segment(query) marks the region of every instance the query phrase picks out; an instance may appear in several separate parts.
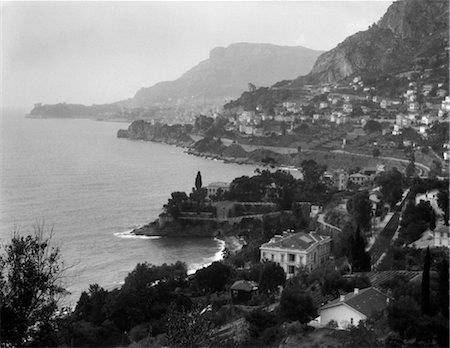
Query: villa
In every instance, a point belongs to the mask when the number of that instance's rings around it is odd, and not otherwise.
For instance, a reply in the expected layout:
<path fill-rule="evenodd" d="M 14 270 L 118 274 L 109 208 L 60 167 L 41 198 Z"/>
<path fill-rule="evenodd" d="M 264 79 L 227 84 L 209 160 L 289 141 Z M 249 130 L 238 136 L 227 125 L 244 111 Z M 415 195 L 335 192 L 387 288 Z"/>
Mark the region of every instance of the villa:
<path fill-rule="evenodd" d="M 331 250 L 331 237 L 317 234 L 313 232 L 308 234 L 303 232 L 295 233 L 284 232 L 283 236 L 279 235 L 275 235 L 269 242 L 262 244 L 260 248 L 261 252 L 261 261 L 272 261 L 278 263 L 284 270 L 288 278 L 294 276 L 297 269 L 305 269 L 311 271 L 317 268 L 329 258 Z"/>

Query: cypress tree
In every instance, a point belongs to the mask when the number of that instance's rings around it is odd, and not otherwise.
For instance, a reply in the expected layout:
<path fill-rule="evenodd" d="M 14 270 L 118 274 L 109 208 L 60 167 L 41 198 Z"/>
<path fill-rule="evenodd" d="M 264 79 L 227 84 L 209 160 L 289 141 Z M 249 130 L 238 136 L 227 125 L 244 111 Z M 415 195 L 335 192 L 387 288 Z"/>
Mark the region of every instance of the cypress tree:
<path fill-rule="evenodd" d="M 366 252 L 365 247 L 365 243 L 364 239 L 361 234 L 359 225 L 358 226 L 351 241 L 351 257 L 350 257 L 353 269 L 356 271 L 370 271 L 371 267 L 371 262 L 370 255 Z"/>
<path fill-rule="evenodd" d="M 439 265 L 439 270 L 438 268 L 439 276 L 439 306 L 442 314 L 445 318 L 449 319 L 449 263 L 447 259 L 443 259 Z"/>
<path fill-rule="evenodd" d="M 429 314 L 430 306 L 430 272 L 431 256 L 429 247 L 428 247 L 425 255 L 424 266 L 422 277 L 421 290 L 421 311 L 422 315 L 427 314 Z"/>
<path fill-rule="evenodd" d="M 195 186 L 196 190 L 200 190 L 202 187 L 202 179 L 200 171 L 198 171 L 195 181 Z"/>

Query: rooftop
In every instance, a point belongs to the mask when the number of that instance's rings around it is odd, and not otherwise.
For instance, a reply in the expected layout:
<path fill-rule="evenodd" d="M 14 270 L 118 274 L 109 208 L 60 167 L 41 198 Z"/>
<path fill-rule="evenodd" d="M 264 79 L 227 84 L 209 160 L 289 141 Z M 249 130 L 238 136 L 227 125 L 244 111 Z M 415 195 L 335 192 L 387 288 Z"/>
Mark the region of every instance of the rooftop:
<path fill-rule="evenodd" d="M 230 185 L 229 183 L 225 182 L 213 182 L 208 185 L 208 187 L 229 187 Z"/>
<path fill-rule="evenodd" d="M 331 240 L 330 236 L 324 236 L 314 233 L 310 233 L 298 232 L 300 233 L 289 234 L 286 236 L 276 236 L 266 243 L 262 244 L 261 248 L 262 247 L 286 249 L 305 250 L 316 243 L 329 239 Z"/>
<path fill-rule="evenodd" d="M 259 289 L 258 288 L 258 284 L 256 282 L 245 280 L 237 280 L 239 281 L 235 281 L 231 287 L 231 290 L 239 290 L 248 292 Z"/>
<path fill-rule="evenodd" d="M 326 309 L 343 304 L 345 304 L 353 308 L 364 315 L 369 316 L 374 312 L 381 310 L 387 307 L 389 297 L 373 287 L 370 287 L 365 289 L 355 291 L 342 296 L 328 303 L 320 308 L 320 310 Z"/>

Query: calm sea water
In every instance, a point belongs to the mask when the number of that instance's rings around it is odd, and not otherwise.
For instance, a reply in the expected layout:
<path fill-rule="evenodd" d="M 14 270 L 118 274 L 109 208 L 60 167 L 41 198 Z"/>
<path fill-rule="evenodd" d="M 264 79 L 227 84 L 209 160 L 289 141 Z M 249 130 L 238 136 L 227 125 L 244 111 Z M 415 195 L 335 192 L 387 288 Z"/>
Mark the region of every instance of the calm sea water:
<path fill-rule="evenodd" d="M 1 140 L 0 243 L 7 243 L 16 225 L 23 232 L 31 231 L 34 223 L 44 221 L 46 226 L 54 228 L 54 241 L 60 248 L 65 264 L 74 266 L 67 272 L 66 287 L 73 293 L 67 298 L 68 304 L 75 304 L 81 292 L 94 282 L 108 289 L 118 285 L 137 263 L 146 261 L 155 264 L 170 263 L 180 260 L 186 262 L 191 271 L 219 257 L 222 245 L 215 239 L 191 239 L 149 238 L 132 236 L 126 231 L 155 219 L 173 190 L 190 191 L 193 186 L 197 170 L 201 171 L 204 185 L 216 181 L 229 181 L 238 176 L 252 174 L 257 167 L 245 165 L 229 164 L 186 155 L 182 149 L 167 145 L 118 139 L 116 135 L 118 129 L 128 127 L 123 123 L 109 123 L 86 120 L 28 119 L 20 114 L 7 113 L 2 116 Z"/>

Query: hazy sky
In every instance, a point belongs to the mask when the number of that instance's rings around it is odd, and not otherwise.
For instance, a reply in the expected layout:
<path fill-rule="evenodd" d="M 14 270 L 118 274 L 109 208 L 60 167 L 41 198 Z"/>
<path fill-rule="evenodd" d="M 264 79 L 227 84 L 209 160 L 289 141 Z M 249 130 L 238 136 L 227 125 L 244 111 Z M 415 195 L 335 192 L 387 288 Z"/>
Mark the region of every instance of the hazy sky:
<path fill-rule="evenodd" d="M 34 102 L 53 103 L 62 102 L 87 104 L 112 102 L 132 97 L 139 88 L 150 86 L 159 81 L 175 79 L 202 60 L 207 59 L 210 49 L 219 46 L 226 46 L 235 42 L 255 42 L 294 46 L 298 45 L 321 50 L 331 49 L 348 36 L 360 30 L 364 30 L 382 16 L 392 1 L 317 1 L 237 2 L 7 2 L 2 1 L 2 105 L 31 108 Z"/>

